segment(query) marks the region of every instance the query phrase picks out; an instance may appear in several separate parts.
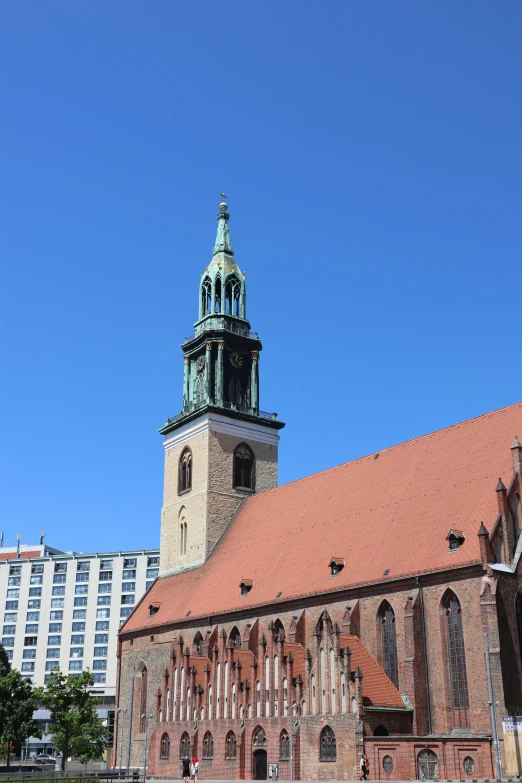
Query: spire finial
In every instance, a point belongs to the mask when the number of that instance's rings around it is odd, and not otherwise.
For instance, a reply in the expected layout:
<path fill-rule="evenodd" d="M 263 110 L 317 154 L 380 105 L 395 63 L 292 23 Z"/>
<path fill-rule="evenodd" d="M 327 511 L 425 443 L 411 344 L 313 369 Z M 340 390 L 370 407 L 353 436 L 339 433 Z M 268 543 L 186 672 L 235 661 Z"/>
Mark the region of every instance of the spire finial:
<path fill-rule="evenodd" d="M 233 255 L 233 251 L 228 226 L 228 220 L 230 216 L 227 212 L 228 206 L 226 202 L 227 197 L 223 190 L 219 195 L 221 196 L 222 200 L 219 205 L 218 224 L 216 240 L 213 251 L 213 255 L 219 252 L 224 252 L 230 255 Z"/>

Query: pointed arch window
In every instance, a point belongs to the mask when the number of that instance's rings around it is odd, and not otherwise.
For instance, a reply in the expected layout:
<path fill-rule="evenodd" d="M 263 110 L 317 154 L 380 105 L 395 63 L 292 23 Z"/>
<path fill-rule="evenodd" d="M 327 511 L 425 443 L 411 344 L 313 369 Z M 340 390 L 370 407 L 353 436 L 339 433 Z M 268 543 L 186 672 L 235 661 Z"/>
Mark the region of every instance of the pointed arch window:
<path fill-rule="evenodd" d="M 266 734 L 263 728 L 259 726 L 254 730 L 253 737 L 253 745 L 258 747 L 267 745 L 267 739 Z"/>
<path fill-rule="evenodd" d="M 207 731 L 204 736 L 203 743 L 203 759 L 213 759 L 214 749 L 213 734 L 209 731 Z"/>
<path fill-rule="evenodd" d="M 236 736 L 233 731 L 229 731 L 226 736 L 225 747 L 225 759 L 236 759 L 236 751 L 237 745 Z"/>
<path fill-rule="evenodd" d="M 140 684 L 141 688 L 140 697 L 140 733 L 145 732 L 146 728 L 147 700 L 147 667 L 143 666 L 141 673 L 141 680 Z"/>
<path fill-rule="evenodd" d="M 206 277 L 202 283 L 201 294 L 201 303 L 202 317 L 212 312 L 212 286 L 210 278 Z"/>
<path fill-rule="evenodd" d="M 186 556 L 187 546 L 187 534 L 188 530 L 186 516 L 186 511 L 185 507 L 181 507 L 179 514 L 179 556 Z"/>
<path fill-rule="evenodd" d="M 227 278 L 225 286 L 225 312 L 236 317 L 240 317 L 241 307 L 240 309 L 241 287 L 239 279 L 234 275 Z"/>
<path fill-rule="evenodd" d="M 398 689 L 398 671 L 397 654 L 396 631 L 395 616 L 392 608 L 388 602 L 383 602 L 379 611 L 378 618 L 378 626 L 380 626 L 380 642 L 382 661 L 382 667 L 388 677 Z"/>
<path fill-rule="evenodd" d="M 334 732 L 329 726 L 325 726 L 321 732 L 320 737 L 320 749 L 319 760 L 322 762 L 336 762 L 336 740 Z"/>
<path fill-rule="evenodd" d="M 449 592 L 443 601 L 443 605 L 446 622 L 448 657 L 449 670 L 451 686 L 453 710 L 466 710 L 468 706 L 468 689 L 461 607 L 458 598 L 453 592 Z"/>
<path fill-rule="evenodd" d="M 234 648 L 241 649 L 241 639 L 239 629 L 235 625 L 231 631 L 228 640 L 228 646 Z"/>
<path fill-rule="evenodd" d="M 203 656 L 203 638 L 202 633 L 198 631 L 195 636 L 192 645 L 192 651 L 195 655 L 199 656 Z"/>
<path fill-rule="evenodd" d="M 181 737 L 180 742 L 180 759 L 190 757 L 190 738 L 188 733 L 184 732 Z"/>
<path fill-rule="evenodd" d="M 222 287 L 221 278 L 218 276 L 215 281 L 214 309 L 214 313 L 221 313 Z"/>
<path fill-rule="evenodd" d="M 170 755 L 170 739 L 168 733 L 165 732 L 161 737 L 160 748 L 160 759 L 169 759 Z"/>
<path fill-rule="evenodd" d="M 290 739 L 287 730 L 282 730 L 280 737 L 280 760 L 290 760 Z"/>
<path fill-rule="evenodd" d="M 246 444 L 242 443 L 236 447 L 234 452 L 233 473 L 233 484 L 234 488 L 255 490 L 255 460 L 253 452 Z"/>
<path fill-rule="evenodd" d="M 190 491 L 192 487 L 192 453 L 190 447 L 183 448 L 179 461 L 178 482 L 178 494 L 181 494 Z"/>

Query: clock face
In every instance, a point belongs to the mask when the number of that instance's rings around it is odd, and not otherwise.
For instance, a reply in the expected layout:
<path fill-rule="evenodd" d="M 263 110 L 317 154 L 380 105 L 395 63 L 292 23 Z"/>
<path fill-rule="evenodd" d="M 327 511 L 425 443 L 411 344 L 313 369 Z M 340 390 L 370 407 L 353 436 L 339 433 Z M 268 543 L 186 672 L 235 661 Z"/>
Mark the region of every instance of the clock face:
<path fill-rule="evenodd" d="M 203 356 L 199 356 L 196 362 L 196 367 L 198 372 L 202 372 L 205 366 L 205 357 Z"/>
<path fill-rule="evenodd" d="M 234 352 L 230 354 L 229 360 L 231 365 L 236 368 L 240 368 L 243 364 L 243 358 L 239 353 L 235 352 Z"/>

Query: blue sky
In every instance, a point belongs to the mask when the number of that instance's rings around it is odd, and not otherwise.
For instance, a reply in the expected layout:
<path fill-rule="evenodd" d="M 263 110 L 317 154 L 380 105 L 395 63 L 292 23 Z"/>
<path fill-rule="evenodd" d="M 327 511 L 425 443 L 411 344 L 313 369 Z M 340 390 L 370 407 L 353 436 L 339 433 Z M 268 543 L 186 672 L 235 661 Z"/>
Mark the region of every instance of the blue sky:
<path fill-rule="evenodd" d="M 181 408 L 182 360 L 179 345 L 196 319 L 199 276 L 210 260 L 220 190 L 229 196 L 231 234 L 239 266 L 247 271 L 249 319 L 262 338 L 261 408 L 277 411 L 288 426 L 281 432 L 280 481 L 285 482 L 520 400 L 522 385 L 520 353 L 522 216 L 522 4 L 516 0 L 445 3 L 286 0 L 282 2 L 57 2 L 12 2 L 1 8 L 1 159 L 2 457 L 1 528 L 12 545 L 19 530 L 25 543 L 33 543 L 44 527 L 50 545 L 84 552 L 158 546 L 162 493 L 162 444 L 156 428 Z"/>

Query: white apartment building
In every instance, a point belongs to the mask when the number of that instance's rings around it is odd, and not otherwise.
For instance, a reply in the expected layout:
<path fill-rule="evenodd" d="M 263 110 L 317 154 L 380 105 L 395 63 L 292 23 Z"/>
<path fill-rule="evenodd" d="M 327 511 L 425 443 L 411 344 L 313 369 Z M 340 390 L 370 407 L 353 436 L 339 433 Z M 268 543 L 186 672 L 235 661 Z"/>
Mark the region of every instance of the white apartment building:
<path fill-rule="evenodd" d="M 159 550 L 150 550 L 88 554 L 66 553 L 40 543 L 36 546 L 0 547 L 0 620 L 2 631 L 1 640 L 12 664 L 37 685 L 43 685 L 51 671 L 59 666 L 63 673 L 73 674 L 89 668 L 93 672 L 97 690 L 102 697 L 114 697 L 116 685 L 116 657 L 118 629 L 156 578 L 159 566 Z"/>

